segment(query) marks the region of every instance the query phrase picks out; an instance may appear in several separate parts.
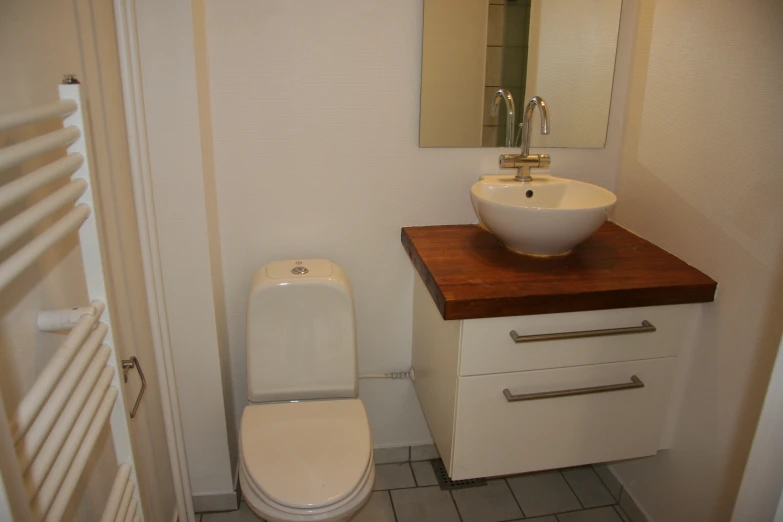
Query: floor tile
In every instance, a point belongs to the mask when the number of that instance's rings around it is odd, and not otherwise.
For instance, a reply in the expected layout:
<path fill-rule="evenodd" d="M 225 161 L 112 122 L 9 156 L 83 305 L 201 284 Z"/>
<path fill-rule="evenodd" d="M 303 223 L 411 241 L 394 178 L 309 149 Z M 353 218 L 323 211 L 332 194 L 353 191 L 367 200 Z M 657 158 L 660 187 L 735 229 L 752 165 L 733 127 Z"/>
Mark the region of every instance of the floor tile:
<path fill-rule="evenodd" d="M 583 508 L 558 470 L 557 471 L 520 475 L 506 478 L 514 495 L 518 501 L 526 517 L 532 517 L 576 510 Z"/>
<path fill-rule="evenodd" d="M 405 462 L 409 461 L 410 457 L 410 449 L 407 445 L 403 447 L 385 448 L 374 449 L 374 460 L 375 464 L 381 464 Z"/>
<path fill-rule="evenodd" d="M 416 461 L 432 460 L 440 458 L 439 452 L 434 444 L 425 445 L 410 446 L 410 461 Z"/>
<path fill-rule="evenodd" d="M 201 520 L 203 522 L 258 522 L 264 520 L 255 515 L 245 502 L 241 502 L 238 510 L 225 512 L 203 513 Z"/>
<path fill-rule="evenodd" d="M 631 522 L 630 518 L 626 515 L 622 508 L 618 505 L 614 506 L 614 507 L 622 521 L 625 522 Z"/>
<path fill-rule="evenodd" d="M 392 500 L 398 522 L 461 522 L 455 507 L 449 491 L 442 491 L 438 486 L 410 489 L 404 489 L 391 491 Z"/>
<path fill-rule="evenodd" d="M 371 496 L 369 501 L 365 505 L 351 520 L 351 522 L 395 522 L 395 517 L 388 491 L 375 491 Z"/>
<path fill-rule="evenodd" d="M 538 517 L 515 521 L 513 522 L 558 522 L 556 516 L 552 515 L 547 516 L 539 517 Z"/>
<path fill-rule="evenodd" d="M 505 480 L 490 480 L 485 486 L 472 488 L 453 490 L 452 494 L 463 522 L 499 522 L 524 517 Z"/>
<path fill-rule="evenodd" d="M 619 505 L 632 522 L 647 522 L 647 519 L 643 512 L 639 509 L 637 505 L 625 489 L 622 490 Z"/>
<path fill-rule="evenodd" d="M 622 520 L 612 506 L 603 507 L 559 514 L 557 516 L 558 522 L 622 522 Z"/>
<path fill-rule="evenodd" d="M 611 472 L 606 464 L 597 464 L 592 466 L 609 491 L 616 500 L 619 501 L 622 486 L 612 472 Z"/>
<path fill-rule="evenodd" d="M 412 462 L 411 465 L 418 487 L 437 485 L 438 481 L 430 461 L 421 461 L 417 462 Z"/>
<path fill-rule="evenodd" d="M 377 491 L 402 488 L 410 488 L 416 486 L 411 468 L 408 462 L 402 463 L 376 465 L 376 469 L 375 484 L 373 490 Z"/>
<path fill-rule="evenodd" d="M 574 492 L 584 508 L 591 508 L 611 505 L 616 503 L 615 499 L 610 493 L 592 467 L 588 466 L 561 470 L 564 477 Z"/>

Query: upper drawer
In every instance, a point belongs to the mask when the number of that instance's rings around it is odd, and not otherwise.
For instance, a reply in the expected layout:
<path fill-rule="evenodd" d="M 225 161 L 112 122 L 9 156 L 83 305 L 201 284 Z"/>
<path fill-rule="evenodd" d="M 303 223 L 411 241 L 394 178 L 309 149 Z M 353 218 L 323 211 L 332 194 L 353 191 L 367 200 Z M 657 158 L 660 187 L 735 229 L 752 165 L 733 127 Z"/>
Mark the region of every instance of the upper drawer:
<path fill-rule="evenodd" d="M 465 376 L 575 366 L 676 356 L 681 348 L 691 342 L 696 327 L 701 304 L 647 307 L 527 316 L 464 320 L 462 328 L 460 375 Z M 511 331 L 522 337 L 546 334 L 566 334 L 563 339 L 525 339 L 525 343 L 512 340 Z M 653 332 L 650 328 L 641 328 L 644 320 L 655 328 Z M 622 329 L 622 334 L 612 333 L 615 329 Z"/>

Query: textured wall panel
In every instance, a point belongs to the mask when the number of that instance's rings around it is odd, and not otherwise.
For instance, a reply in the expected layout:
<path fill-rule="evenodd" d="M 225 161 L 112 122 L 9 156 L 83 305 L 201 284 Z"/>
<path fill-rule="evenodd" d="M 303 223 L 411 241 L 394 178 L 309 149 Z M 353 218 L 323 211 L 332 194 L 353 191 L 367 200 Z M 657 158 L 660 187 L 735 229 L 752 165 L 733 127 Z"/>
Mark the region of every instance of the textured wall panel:
<path fill-rule="evenodd" d="M 422 11 L 422 0 L 325 2 L 312 0 L 285 2 L 266 0 L 209 0 L 206 9 L 216 179 L 237 420 L 246 401 L 245 354 L 245 321 L 247 290 L 252 273 L 263 264 L 276 259 L 326 256 L 343 266 L 352 282 L 357 306 L 360 371 L 371 372 L 401 369 L 410 365 L 411 343 L 412 270 L 398 239 L 401 226 L 475 222 L 468 190 L 480 174 L 495 172 L 499 149 L 418 149 L 418 124 Z M 429 441 L 429 436 L 410 383 L 363 383 L 361 394 L 368 406 L 376 445 L 387 446 Z M 617 165 L 624 87 L 614 90 L 618 105 L 606 150 L 551 150 L 553 172 L 613 187 Z"/>
<path fill-rule="evenodd" d="M 783 287 L 781 255 L 783 248 L 783 148 L 783 62 L 783 4 L 776 0 L 745 2 L 723 0 L 645 0 L 640 3 L 638 37 L 633 60 L 626 141 L 622 152 L 617 221 L 709 274 L 719 282 L 717 302 L 706 307 L 700 338 L 695 349 L 673 449 L 655 457 L 614 466 L 640 505 L 658 522 L 728 521 L 742 473 L 783 323 Z"/>
<path fill-rule="evenodd" d="M 191 5 L 188 0 L 169 2 L 138 0 L 135 5 L 138 20 L 139 44 L 153 194 L 165 297 L 168 334 L 171 341 L 182 424 L 193 496 L 230 493 L 234 490 L 231 453 L 232 430 L 228 429 L 221 371 L 221 361 L 210 258 L 210 244 L 201 142 L 193 27 Z"/>

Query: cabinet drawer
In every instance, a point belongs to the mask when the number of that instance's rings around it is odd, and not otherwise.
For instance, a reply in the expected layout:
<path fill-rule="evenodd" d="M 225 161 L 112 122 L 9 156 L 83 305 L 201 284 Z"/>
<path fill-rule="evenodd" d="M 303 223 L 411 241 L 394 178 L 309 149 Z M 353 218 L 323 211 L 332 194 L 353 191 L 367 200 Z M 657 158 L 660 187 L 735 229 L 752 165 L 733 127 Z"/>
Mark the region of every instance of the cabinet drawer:
<path fill-rule="evenodd" d="M 682 346 L 691 342 L 700 309 L 698 305 L 675 305 L 541 315 L 465 320 L 462 327 L 460 375 L 465 376 L 585 365 L 676 356 Z M 530 342 L 515 342 L 509 332 L 514 331 L 520 336 L 582 332 L 592 332 L 612 329 L 626 329 L 622 335 L 609 335 L 608 331 L 596 336 L 571 337 L 560 340 L 534 340 Z M 641 328 L 644 320 L 656 328 L 653 333 Z"/>
<path fill-rule="evenodd" d="M 453 453 L 449 472 L 453 480 L 511 474 L 652 455 L 658 450 L 675 372 L 676 358 L 668 358 L 569 368 L 459 378 Z M 518 395 L 633 383 L 633 375 L 645 386 L 595 393 L 509 402 L 503 394 L 507 388 L 511 394 Z"/>

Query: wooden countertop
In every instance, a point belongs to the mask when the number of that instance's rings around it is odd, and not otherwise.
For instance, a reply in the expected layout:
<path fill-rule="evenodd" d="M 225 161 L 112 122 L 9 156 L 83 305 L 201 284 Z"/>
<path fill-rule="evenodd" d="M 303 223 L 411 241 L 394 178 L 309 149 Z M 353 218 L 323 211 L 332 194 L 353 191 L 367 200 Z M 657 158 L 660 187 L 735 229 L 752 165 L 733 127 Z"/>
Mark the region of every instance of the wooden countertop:
<path fill-rule="evenodd" d="M 490 233 L 476 225 L 409 227 L 402 228 L 401 241 L 408 255 L 425 283 L 443 318 L 450 320 L 568 312 L 592 310 L 707 302 L 713 301 L 717 283 L 706 275 L 658 247 L 615 224 L 608 222 L 569 256 L 545 259 L 523 256 L 509 251 Z"/>

